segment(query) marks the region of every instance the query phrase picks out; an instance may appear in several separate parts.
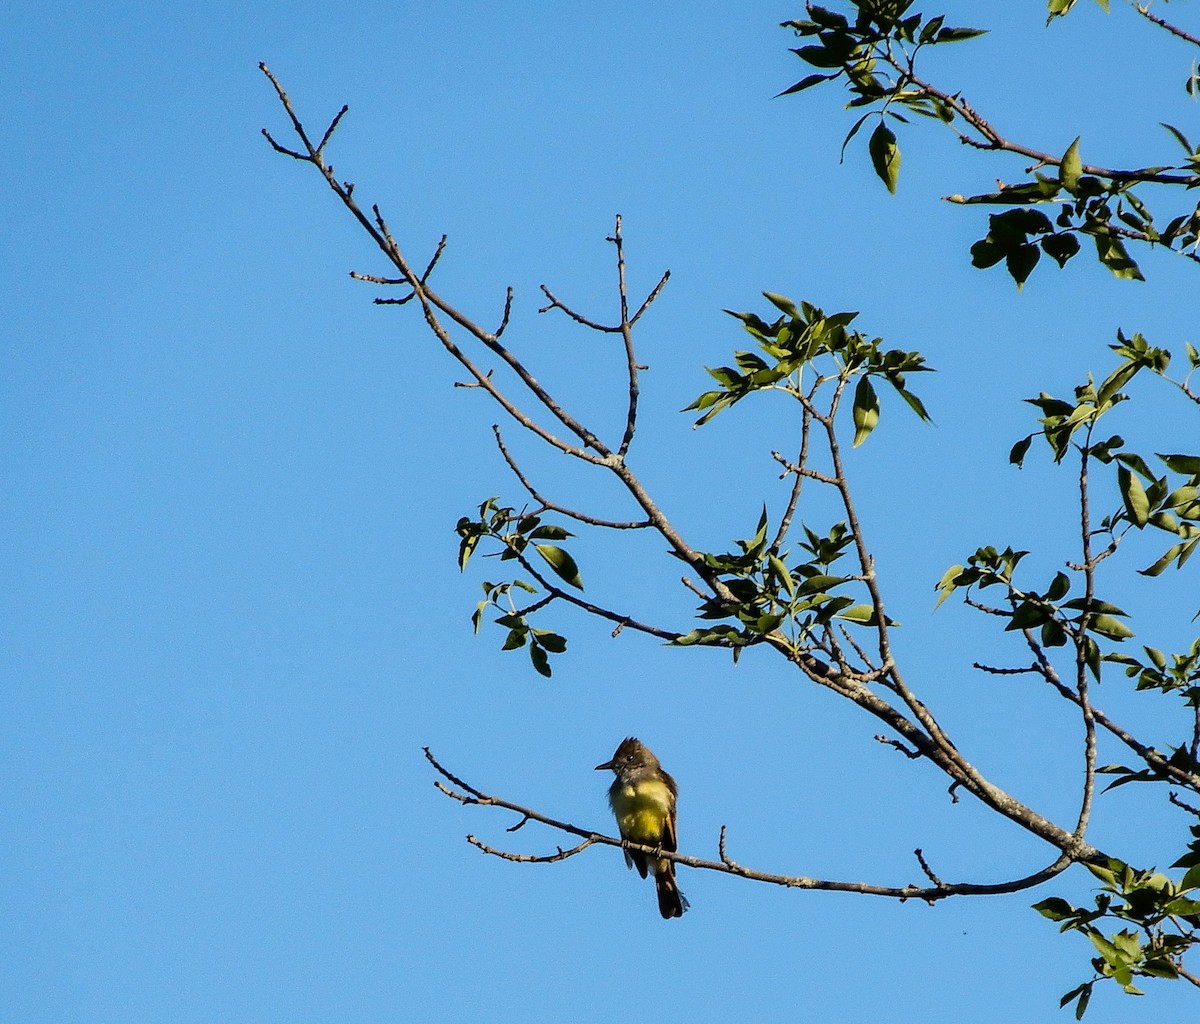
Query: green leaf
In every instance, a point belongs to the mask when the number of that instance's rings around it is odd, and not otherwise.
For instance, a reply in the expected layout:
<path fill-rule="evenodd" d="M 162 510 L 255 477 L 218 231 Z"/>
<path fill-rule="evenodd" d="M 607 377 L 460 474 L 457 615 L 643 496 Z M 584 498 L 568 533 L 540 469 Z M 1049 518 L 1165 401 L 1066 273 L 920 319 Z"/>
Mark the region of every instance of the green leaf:
<path fill-rule="evenodd" d="M 1047 592 L 1047 597 L 1053 601 L 1059 601 L 1067 594 L 1070 588 L 1070 578 L 1064 573 L 1060 571 L 1056 575 Z"/>
<path fill-rule="evenodd" d="M 1160 122 L 1160 125 L 1170 133 L 1177 140 L 1184 150 L 1190 156 L 1196 151 L 1184 134 L 1177 128 L 1165 122 Z"/>
<path fill-rule="evenodd" d="M 835 617 L 862 625 L 877 625 L 878 621 L 876 617 L 875 610 L 871 605 L 861 604 L 844 609 Z"/>
<path fill-rule="evenodd" d="M 774 554 L 768 554 L 768 562 L 774 574 L 782 586 L 787 590 L 789 597 L 794 598 L 796 592 L 795 583 L 789 570 L 782 560 Z"/>
<path fill-rule="evenodd" d="M 1064 188 L 1073 195 L 1077 194 L 1079 186 L 1079 180 L 1082 173 L 1082 166 L 1079 148 L 1080 138 L 1076 137 L 1060 161 L 1059 180 Z"/>
<path fill-rule="evenodd" d="M 1149 482 L 1154 483 L 1157 478 L 1143 458 L 1136 453 L 1132 452 L 1117 454 L 1117 460 L 1132 469 Z"/>
<path fill-rule="evenodd" d="M 571 532 L 558 525 L 548 524 L 549 525 L 539 526 L 530 533 L 529 537 L 534 540 L 562 540 L 574 535 Z"/>
<path fill-rule="evenodd" d="M 836 78 L 839 74 L 812 74 L 802 79 L 778 94 L 773 98 L 778 98 L 800 92 L 822 82 Z"/>
<path fill-rule="evenodd" d="M 510 630 L 502 647 L 505 651 L 517 649 L 525 645 L 528 637 L 527 630 L 522 628 Z"/>
<path fill-rule="evenodd" d="M 841 146 L 839 162 L 844 159 L 845 150 L 849 143 L 859 131 L 864 123 L 871 117 L 871 112 L 869 111 L 860 117 L 851 128 L 845 137 Z"/>
<path fill-rule="evenodd" d="M 1048 234 L 1039 241 L 1043 251 L 1057 262 L 1060 268 L 1065 266 L 1066 262 L 1077 254 L 1080 249 L 1080 244 L 1074 234 L 1069 232 Z"/>
<path fill-rule="evenodd" d="M 1131 638 L 1135 635 L 1133 631 L 1118 619 L 1113 616 L 1105 614 L 1101 614 L 1093 617 L 1090 622 L 1089 628 L 1093 631 L 1114 640 L 1123 640 Z"/>
<path fill-rule="evenodd" d="M 1174 561 L 1179 558 L 1179 568 L 1191 555 L 1195 550 L 1200 542 L 1200 537 L 1196 537 L 1188 541 L 1179 543 L 1169 548 L 1160 559 L 1147 569 L 1139 570 L 1140 574 L 1153 577 L 1159 575 Z"/>
<path fill-rule="evenodd" d="M 464 570 L 481 537 L 481 533 L 474 533 L 463 537 L 460 543 L 458 556 L 458 560 L 460 571 Z"/>
<path fill-rule="evenodd" d="M 794 319 L 800 318 L 800 314 L 793 301 L 786 297 L 778 294 L 764 291 L 763 296 L 780 310 L 788 316 Z"/>
<path fill-rule="evenodd" d="M 1176 454 L 1164 454 L 1156 453 L 1157 457 L 1163 461 L 1172 471 L 1183 474 L 1200 474 L 1200 456 Z"/>
<path fill-rule="evenodd" d="M 882 120 L 874 131 L 869 141 L 869 151 L 875 171 L 891 193 L 895 195 L 901 161 L 901 156 L 896 140 L 896 136 Z"/>
<path fill-rule="evenodd" d="M 1009 455 L 1009 462 L 1019 467 L 1023 467 L 1023 461 L 1026 456 L 1034 435 L 1029 435 L 1012 446 Z"/>
<path fill-rule="evenodd" d="M 938 33 L 936 43 L 963 41 L 986 34 L 990 30 L 985 30 L 963 27 L 949 27 L 943 29 Z"/>
<path fill-rule="evenodd" d="M 583 589 L 577 565 L 568 552 L 554 545 L 542 544 L 535 544 L 536 550 L 551 567 L 559 577 L 569 584 L 581 590 Z"/>
<path fill-rule="evenodd" d="M 1125 868 L 1124 863 L 1111 858 L 1103 865 L 1095 863 L 1084 862 L 1085 868 L 1102 881 L 1111 886 L 1116 885 L 1116 871 Z"/>
<path fill-rule="evenodd" d="M 1061 623 L 1054 619 L 1049 619 L 1041 626 L 1041 640 L 1043 645 L 1047 647 L 1060 647 L 1066 645 L 1068 638 L 1065 630 Z"/>
<path fill-rule="evenodd" d="M 1098 234 L 1094 236 L 1099 260 L 1119 279 L 1145 281 L 1137 264 L 1129 255 L 1122 241 L 1113 235 Z"/>
<path fill-rule="evenodd" d="M 552 671 L 549 662 L 548 656 L 545 649 L 537 644 L 532 644 L 529 651 L 531 661 L 535 669 L 543 676 L 548 678 L 552 676 Z"/>
<path fill-rule="evenodd" d="M 958 586 L 957 581 L 966 568 L 962 565 L 953 565 L 946 571 L 936 587 L 940 594 L 934 609 L 941 605 L 946 599 Z"/>
<path fill-rule="evenodd" d="M 915 414 L 924 422 L 932 422 L 930 417 L 922 401 L 914 394 L 903 387 L 894 380 L 889 377 L 889 381 L 897 392 Z"/>
<path fill-rule="evenodd" d="M 533 631 L 538 643 L 549 652 L 557 654 L 565 652 L 567 645 L 567 640 L 560 635 L 548 630 L 535 629 Z"/>
<path fill-rule="evenodd" d="M 1005 257 L 1005 250 L 988 237 L 974 243 L 970 248 L 972 259 L 972 265 L 980 269 L 986 269 L 992 267 Z"/>
<path fill-rule="evenodd" d="M 1149 520 L 1150 504 L 1146 491 L 1139 479 L 1124 466 L 1118 466 L 1118 482 L 1127 515 L 1131 523 L 1140 528 L 1145 526 Z"/>
<path fill-rule="evenodd" d="M 1009 250 L 1006 256 L 1006 266 L 1011 276 L 1017 285 L 1019 291 L 1023 289 L 1023 285 L 1034 268 L 1040 260 L 1040 252 L 1037 246 L 1033 244 L 1025 244 Z"/>
<path fill-rule="evenodd" d="M 853 417 L 855 428 L 855 433 L 852 448 L 861 445 L 877 425 L 879 418 L 879 402 L 873 386 L 868 377 L 862 376 L 856 387 L 853 408 Z"/>
<path fill-rule="evenodd" d="M 1060 921 L 1068 918 L 1074 914 L 1075 908 L 1063 898 L 1051 897 L 1033 905 L 1032 909 L 1051 920 Z"/>

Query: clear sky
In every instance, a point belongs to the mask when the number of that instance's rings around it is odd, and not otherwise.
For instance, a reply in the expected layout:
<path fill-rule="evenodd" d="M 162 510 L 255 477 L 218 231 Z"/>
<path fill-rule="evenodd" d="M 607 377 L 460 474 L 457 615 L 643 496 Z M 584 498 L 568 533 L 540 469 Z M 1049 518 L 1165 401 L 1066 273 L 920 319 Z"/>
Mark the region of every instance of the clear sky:
<path fill-rule="evenodd" d="M 465 833 L 527 853 L 551 853 L 561 837 L 440 796 L 421 746 L 478 787 L 587 827 L 612 829 L 598 764 L 626 734 L 640 735 L 681 783 L 680 848 L 710 858 L 724 823 L 734 859 L 765 870 L 892 884 L 920 881 L 914 846 L 948 879 L 994 880 L 1028 873 L 1050 860 L 1045 848 L 966 801 L 952 806 L 941 777 L 873 741 L 874 724 L 754 651 L 734 670 L 721 652 L 671 649 L 555 609 L 549 623 L 571 640 L 550 682 L 469 624 L 487 563 L 458 574 L 453 523 L 490 494 L 520 495 L 489 439 L 497 412 L 461 378 L 410 308 L 379 308 L 347 272 L 388 270 L 312 169 L 272 154 L 259 129 L 285 140 L 288 124 L 256 62 L 272 66 L 313 130 L 350 103 L 329 154 L 365 201 L 378 201 L 416 263 L 448 232 L 439 289 L 486 324 L 498 320 L 506 285 L 517 289 L 509 342 L 565 400 L 610 429 L 621 422 L 619 354 L 564 320 L 537 316 L 540 283 L 600 320 L 614 315 L 611 224 L 623 214 L 632 292 L 643 293 L 670 267 L 671 283 L 642 324 L 643 428 L 631 460 L 697 547 L 721 551 L 784 501 L 770 449 L 794 447 L 794 418 L 767 402 L 696 431 L 679 413 L 744 337 L 721 308 L 764 310 L 762 289 L 861 314 L 862 329 L 924 354 L 941 373 L 916 381 L 937 426 L 924 426 L 885 394 L 881 427 L 850 463 L 910 679 L 985 773 L 1052 817 L 1073 821 L 1080 772 L 1078 722 L 1029 681 L 980 678 L 969 663 L 1011 651 L 959 606 L 932 611 L 935 581 L 982 542 L 1033 549 L 1042 568 L 1071 556 L 1070 474 L 1006 466 L 1008 446 L 1034 426 L 1025 397 L 1106 372 L 1117 326 L 1179 351 L 1195 334 L 1197 270 L 1172 255 L 1141 253 L 1146 284 L 1118 282 L 1089 258 L 1037 271 L 1020 296 L 1004 273 L 972 270 L 966 252 L 985 219 L 936 198 L 1018 178 L 1023 167 L 973 155 L 927 124 L 903 129 L 900 196 L 890 198 L 868 167 L 863 133 L 837 161 L 849 119 L 836 92 L 770 99 L 805 73 L 778 22 L 801 11 L 777 4 L 80 3 L 12 3 L 0 15 L 6 182 L 0 244 L 3 587 L 0 591 L 0 1018 L 17 1022 L 731 1021 L 1066 1021 L 1056 999 L 1088 975 L 1086 946 L 1027 909 L 1048 894 L 1088 898 L 1081 872 L 1037 893 L 928 906 L 778 889 L 682 869 L 692 910 L 681 922 L 658 919 L 651 890 L 605 848 L 548 867 L 503 863 L 466 845 Z M 1197 108 L 1181 89 L 1193 57 L 1116 4 L 1107 18 L 1090 4 L 1047 30 L 1041 0 L 999 5 L 945 3 L 950 22 L 996 30 L 933 61 L 931 71 L 1011 133 L 1057 153 L 1082 134 L 1085 161 L 1176 160 L 1163 120 L 1198 137 Z M 660 543 L 576 542 L 587 594 L 687 630 L 690 601 Z M 1152 864 L 1168 812 L 1125 790 L 1103 800 L 1094 836 Z M 546 490 L 607 517 L 632 515 L 620 493 L 513 439 Z M 1195 425 L 1161 389 L 1118 429 L 1151 450 L 1196 448 Z M 1099 992 L 1087 1019 L 1097 1024 L 1194 1016 L 1195 993 L 1159 983 L 1140 1001 Z M 1195 598 L 1195 572 L 1121 593 L 1128 611 L 1157 619 L 1157 647 L 1182 643 L 1187 617 L 1166 615 L 1170 595 Z M 1101 699 L 1163 743 L 1163 707 L 1126 698 L 1115 676 Z"/>

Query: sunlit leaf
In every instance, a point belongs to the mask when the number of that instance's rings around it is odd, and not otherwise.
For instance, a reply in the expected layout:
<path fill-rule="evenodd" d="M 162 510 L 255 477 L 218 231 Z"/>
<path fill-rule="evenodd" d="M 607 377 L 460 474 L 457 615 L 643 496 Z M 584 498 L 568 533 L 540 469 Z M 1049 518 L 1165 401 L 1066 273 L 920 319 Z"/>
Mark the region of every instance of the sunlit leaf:
<path fill-rule="evenodd" d="M 582 590 L 583 586 L 581 582 L 577 565 L 571 555 L 563 549 L 554 545 L 542 544 L 535 544 L 535 548 L 542 557 L 546 561 L 559 577 L 569 584 Z"/>
<path fill-rule="evenodd" d="M 895 135 L 887 125 L 881 121 L 874 131 L 869 141 L 869 151 L 875 171 L 891 193 L 895 195 L 901 161 L 901 156 Z"/>

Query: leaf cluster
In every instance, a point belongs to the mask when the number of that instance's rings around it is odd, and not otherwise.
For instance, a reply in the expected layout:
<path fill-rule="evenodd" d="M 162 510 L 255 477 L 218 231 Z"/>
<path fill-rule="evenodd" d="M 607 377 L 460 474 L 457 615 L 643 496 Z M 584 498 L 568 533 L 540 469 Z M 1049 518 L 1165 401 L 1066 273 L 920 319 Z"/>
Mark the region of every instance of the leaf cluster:
<path fill-rule="evenodd" d="M 896 108 L 949 123 L 955 119 L 955 109 L 941 98 L 902 82 L 879 57 L 892 45 L 924 47 L 966 40 L 984 34 L 983 30 L 946 26 L 944 15 L 926 19 L 919 13 L 905 16 L 912 2 L 885 3 L 860 0 L 850 5 L 856 10 L 853 23 L 843 14 L 812 3 L 807 5 L 808 19 L 793 19 L 781 25 L 812 41 L 791 51 L 807 64 L 822 70 L 804 77 L 778 95 L 787 96 L 842 77 L 851 96 L 847 109 L 882 104 L 879 111 L 867 111 L 854 123 L 843 142 L 842 151 L 870 118 L 877 115 L 879 120 L 869 140 L 868 150 L 874 169 L 890 192 L 895 193 L 902 159 L 896 135 L 884 118 L 908 124 L 908 119 Z"/>
<path fill-rule="evenodd" d="M 876 622 L 873 606 L 856 602 L 851 595 L 835 592 L 858 580 L 857 576 L 836 574 L 832 567 L 852 545 L 854 538 L 844 521 L 836 524 L 823 536 L 805 526 L 805 539 L 800 546 L 805 555 L 789 567 L 789 552 L 776 553 L 768 543 L 768 518 L 765 506 L 753 537 L 736 541 L 737 552 L 703 555 L 705 564 L 712 568 L 733 600 L 714 598 L 702 602 L 697 617 L 707 620 L 733 619 L 728 623 L 695 629 L 673 641 L 678 645 L 732 646 L 735 662 L 742 648 L 763 642 L 768 637 L 785 638 L 788 649 L 795 651 L 811 643 L 817 633 L 835 620 L 870 626 Z"/>
<path fill-rule="evenodd" d="M 1073 587 L 1072 576 L 1059 570 L 1044 590 L 1028 590 L 1018 587 L 1014 579 L 1017 566 L 1029 552 L 980 547 L 964 564 L 951 566 L 936 586 L 939 605 L 960 588 L 969 596 L 971 588 L 1001 587 L 1004 592 L 1005 607 L 988 607 L 992 613 L 1006 620 L 1005 631 L 1037 630 L 1040 643 L 1045 648 L 1061 647 L 1072 641 L 1079 646 L 1085 662 L 1095 678 L 1100 679 L 1102 656 L 1096 637 L 1119 643 L 1133 637 L 1134 633 L 1122 620 L 1128 614 L 1112 603 L 1088 596 L 1068 597 Z"/>
<path fill-rule="evenodd" d="M 499 505 L 499 497 L 491 497 L 479 505 L 478 518 L 460 517 L 455 529 L 460 539 L 458 558 L 460 570 L 464 569 L 481 540 L 491 540 L 498 549 L 488 554 L 503 561 L 516 560 L 533 572 L 526 558 L 531 551 L 563 581 L 573 587 L 582 589 L 578 568 L 572 556 L 562 547 L 548 542 L 563 540 L 573 535 L 562 526 L 543 522 L 539 515 L 519 512 L 513 507 Z M 478 633 L 485 613 L 489 608 L 500 613 L 493 621 L 508 630 L 502 648 L 507 651 L 527 648 L 534 667 L 542 676 L 552 676 L 548 655 L 564 653 L 567 645 L 566 639 L 553 631 L 532 627 L 527 616 L 549 602 L 544 599 L 531 608 L 519 609 L 513 599 L 515 590 L 532 596 L 539 593 L 538 588 L 524 580 L 517 578 L 503 582 L 483 581 L 482 586 L 485 596 L 472 615 L 474 630 Z"/>
<path fill-rule="evenodd" d="M 827 315 L 820 309 L 803 300 L 799 306 L 784 296 L 766 292 L 762 293 L 783 315 L 769 323 L 753 313 L 728 311 L 758 343 L 759 351 L 735 351 L 735 365 L 706 369 L 721 387 L 701 394 L 683 410 L 703 412 L 693 425 L 699 427 L 752 393 L 770 390 L 782 391 L 810 407 L 813 397 L 824 384 L 858 377 L 853 406 L 855 427 L 854 446 L 860 445 L 876 427 L 879 417 L 879 403 L 872 379 L 885 381 L 923 421 L 930 419 L 923 403 L 907 386 L 906 374 L 929 371 L 921 354 L 900 349 L 883 349 L 883 340 L 847 329 L 858 313 L 844 312 Z M 809 367 L 816 378 L 806 389 L 802 371 Z"/>
<path fill-rule="evenodd" d="M 1103 884 L 1092 908 L 1076 907 L 1062 898 L 1052 897 L 1033 905 L 1045 917 L 1060 924 L 1060 932 L 1075 931 L 1087 937 L 1099 954 L 1090 961 L 1096 976 L 1065 994 L 1059 1004 L 1065 1006 L 1075 1002 L 1075 1018 L 1084 1016 L 1096 982 L 1111 978 L 1129 994 L 1143 994 L 1134 983 L 1137 978 L 1175 979 L 1179 976 L 1178 957 L 1190 947 L 1196 938 L 1190 931 L 1200 920 L 1200 825 L 1191 828 L 1194 839 L 1185 855 L 1172 866 L 1188 869 L 1178 883 L 1158 871 L 1140 871 L 1113 857 L 1085 865 Z M 1110 920 L 1125 925 L 1119 932 L 1106 934 L 1097 923 Z"/>
<path fill-rule="evenodd" d="M 953 195 L 947 199 L 962 205 L 1000 205 L 1013 207 L 1004 213 L 989 216 L 989 233 L 971 246 L 972 263 L 981 270 L 1003 262 L 1019 288 L 1023 285 L 1044 252 L 1062 267 L 1081 250 L 1078 235 L 1092 237 L 1098 259 L 1117 279 L 1144 280 L 1140 269 L 1123 241 L 1129 238 L 1170 248 L 1194 249 L 1200 239 L 1200 206 L 1174 218 L 1159 231 L 1145 202 L 1134 189 L 1142 180 L 1170 169 L 1166 166 L 1144 168 L 1132 175 L 1103 178 L 1084 173 L 1078 136 L 1059 159 L 1057 176 L 1035 172 L 1033 180 L 1000 186 L 996 191 L 968 197 Z M 1196 176 L 1191 185 L 1200 185 L 1200 153 L 1175 126 L 1163 125 L 1188 153 L 1182 167 Z M 1052 223 L 1048 215 L 1030 206 L 1057 203 L 1060 210 Z"/>
<path fill-rule="evenodd" d="M 840 79 L 850 96 L 846 109 L 868 108 L 851 126 L 842 145 L 842 157 L 850 141 L 872 117 L 878 120 L 867 145 L 872 167 L 891 193 L 896 191 L 902 158 L 897 137 L 890 124 L 910 122 L 906 115 L 920 115 L 948 126 L 963 141 L 979 149 L 1011 152 L 1034 160 L 1032 179 L 1010 184 L 1000 183 L 994 191 L 970 196 L 955 194 L 944 198 L 957 204 L 1005 206 L 1011 209 L 990 216 L 987 234 L 971 246 L 972 265 L 984 269 L 1003 264 L 1020 289 L 1045 254 L 1061 268 L 1081 251 L 1080 235 L 1093 239 L 1097 260 L 1119 279 L 1143 280 L 1142 272 L 1125 245 L 1131 241 L 1170 248 L 1200 262 L 1200 204 L 1191 205 L 1158 227 L 1141 190 L 1146 185 L 1192 189 L 1200 185 L 1200 151 L 1178 127 L 1162 124 L 1185 153 L 1180 163 L 1125 170 L 1092 167 L 1083 163 L 1077 137 L 1059 157 L 1001 137 L 959 93 L 938 88 L 916 75 L 919 52 L 928 47 L 975 38 L 986 33 L 980 29 L 947 27 L 942 15 L 907 14 L 910 4 L 847 0 L 848 14 L 809 3 L 806 18 L 781 23 L 807 41 L 791 51 L 817 71 L 803 77 L 778 95 L 790 95 Z M 1050 0 L 1050 19 L 1066 14 L 1075 0 Z M 1059 204 L 1055 218 L 1029 206 Z M 1195 70 L 1187 83 L 1188 94 L 1195 93 L 1200 76 Z M 1058 173 L 1042 173 L 1041 166 Z"/>

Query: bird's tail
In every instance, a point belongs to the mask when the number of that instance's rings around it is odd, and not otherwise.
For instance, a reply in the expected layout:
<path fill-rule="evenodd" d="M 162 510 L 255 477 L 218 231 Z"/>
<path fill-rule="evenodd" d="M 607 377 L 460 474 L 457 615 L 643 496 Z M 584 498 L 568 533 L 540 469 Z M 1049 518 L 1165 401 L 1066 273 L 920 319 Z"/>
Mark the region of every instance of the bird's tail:
<path fill-rule="evenodd" d="M 661 860 L 655 873 L 655 881 L 659 908 L 661 916 L 668 920 L 674 918 L 681 917 L 689 905 L 678 886 L 674 874 L 674 866 L 672 862 L 667 860 Z"/>

